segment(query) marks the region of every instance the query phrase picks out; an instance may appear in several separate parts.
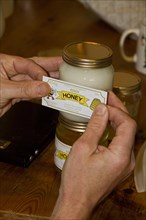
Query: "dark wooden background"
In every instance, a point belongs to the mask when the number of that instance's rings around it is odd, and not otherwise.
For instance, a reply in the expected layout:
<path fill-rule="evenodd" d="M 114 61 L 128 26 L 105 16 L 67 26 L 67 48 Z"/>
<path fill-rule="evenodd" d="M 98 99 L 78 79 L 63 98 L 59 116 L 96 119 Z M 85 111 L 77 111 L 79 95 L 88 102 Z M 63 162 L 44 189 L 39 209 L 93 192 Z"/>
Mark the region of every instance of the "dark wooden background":
<path fill-rule="evenodd" d="M 135 147 L 137 152 L 146 135 L 146 76 L 137 72 L 133 63 L 128 63 L 123 60 L 120 54 L 119 47 L 119 41 L 121 34 L 116 30 L 101 20 L 92 12 L 84 8 L 82 4 L 75 0 L 16 0 L 13 14 L 6 19 L 6 27 L 5 32 L 0 41 L 0 52 L 3 53 L 28 57 L 39 55 L 60 55 L 63 48 L 67 43 L 80 40 L 93 41 L 106 44 L 112 48 L 113 52 L 113 65 L 116 71 L 128 71 L 136 73 L 142 78 L 142 99 L 138 119 L 139 130 L 141 130 L 138 143 Z M 53 163 L 54 143 L 52 142 L 50 147 L 46 148 L 42 154 L 35 160 L 29 168 L 25 169 L 13 166 L 8 164 L 0 163 L 0 219 L 30 219 L 30 214 L 32 219 L 49 219 L 57 197 L 60 181 L 60 176 L 56 171 Z M 137 193 L 134 184 L 132 175 L 129 179 L 122 184 L 104 201 L 93 211 L 92 220 L 146 220 L 146 193 Z M 136 42 L 128 38 L 126 45 L 128 54 L 133 54 L 136 47 Z"/>

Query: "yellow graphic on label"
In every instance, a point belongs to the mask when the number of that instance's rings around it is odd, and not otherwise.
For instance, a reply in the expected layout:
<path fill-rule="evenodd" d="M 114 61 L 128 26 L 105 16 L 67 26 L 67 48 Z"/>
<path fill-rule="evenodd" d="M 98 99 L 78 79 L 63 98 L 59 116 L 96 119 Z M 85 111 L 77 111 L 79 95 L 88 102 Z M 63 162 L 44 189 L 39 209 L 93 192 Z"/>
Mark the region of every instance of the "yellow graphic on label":
<path fill-rule="evenodd" d="M 60 150 L 58 150 L 57 153 L 57 157 L 60 159 L 66 160 L 68 156 L 68 154 Z"/>
<path fill-rule="evenodd" d="M 91 102 L 90 109 L 93 110 L 94 110 L 97 105 L 101 103 L 102 102 L 98 99 L 93 99 L 92 104 Z"/>
<path fill-rule="evenodd" d="M 58 91 L 56 92 L 60 95 L 56 98 L 62 100 L 68 100 L 72 101 L 77 102 L 82 105 L 87 106 L 89 105 L 86 103 L 89 99 L 84 96 L 71 92 L 67 91 Z"/>

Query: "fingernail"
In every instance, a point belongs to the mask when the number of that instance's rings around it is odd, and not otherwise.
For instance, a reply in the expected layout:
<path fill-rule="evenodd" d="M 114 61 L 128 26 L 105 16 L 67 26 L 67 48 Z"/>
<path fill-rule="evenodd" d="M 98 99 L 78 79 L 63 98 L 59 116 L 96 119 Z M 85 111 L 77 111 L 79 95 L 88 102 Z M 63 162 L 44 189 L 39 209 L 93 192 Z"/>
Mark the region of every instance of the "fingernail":
<path fill-rule="evenodd" d="M 101 104 L 99 104 L 96 108 L 95 110 L 97 115 L 101 116 L 105 114 L 107 111 L 107 109 L 105 105 Z"/>
<path fill-rule="evenodd" d="M 45 83 L 41 83 L 41 84 L 37 86 L 37 92 L 39 97 L 45 96 L 49 94 L 50 89 L 49 85 Z"/>

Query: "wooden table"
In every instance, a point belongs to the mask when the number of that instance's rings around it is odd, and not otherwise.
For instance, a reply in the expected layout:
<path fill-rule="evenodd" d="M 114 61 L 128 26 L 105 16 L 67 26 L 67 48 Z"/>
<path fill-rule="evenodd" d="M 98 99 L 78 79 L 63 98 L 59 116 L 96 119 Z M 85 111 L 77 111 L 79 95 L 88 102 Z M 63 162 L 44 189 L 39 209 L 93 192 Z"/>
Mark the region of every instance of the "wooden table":
<path fill-rule="evenodd" d="M 82 6 L 78 1 L 58 0 L 16 0 L 15 5 L 15 9 L 13 15 L 6 20 L 6 29 L 4 34 L 0 41 L 0 52 L 28 57 L 37 55 L 42 50 L 47 50 L 48 53 L 52 53 L 52 49 L 61 50 L 69 42 L 80 40 L 94 41 L 106 44 L 111 47 L 114 53 L 113 60 L 113 64 L 116 71 L 128 71 L 136 73 L 142 78 L 142 98 L 138 118 L 139 134 L 135 146 L 135 153 L 137 153 L 146 136 L 146 75 L 136 72 L 134 65 L 126 62 L 122 59 L 119 50 L 119 45 L 120 33 L 102 21 L 98 19 L 96 15 Z M 48 219 L 51 214 L 58 195 L 60 180 L 60 175 L 56 170 L 53 162 L 54 142 L 52 142 L 32 164 L 27 168 L 22 168 L 0 162 L 0 219 L 4 220 L 13 219 L 27 219 L 31 220 L 42 219 Z M 138 220 L 142 220 L 146 219 L 146 193 L 137 193 L 134 185 L 133 174 L 126 181 L 117 187 L 100 205 L 96 207 L 91 216 L 90 220 Z M 134 53 L 136 42 L 130 39 L 127 42 L 127 48 L 130 54 Z"/>

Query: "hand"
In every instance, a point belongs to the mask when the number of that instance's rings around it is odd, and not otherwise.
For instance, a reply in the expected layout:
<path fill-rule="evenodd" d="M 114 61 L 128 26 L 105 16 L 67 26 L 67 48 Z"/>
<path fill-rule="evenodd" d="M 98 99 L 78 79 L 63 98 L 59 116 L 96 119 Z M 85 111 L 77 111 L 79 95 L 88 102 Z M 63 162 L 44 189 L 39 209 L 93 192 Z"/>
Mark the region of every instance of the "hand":
<path fill-rule="evenodd" d="M 60 190 L 58 199 L 51 219 L 60 219 L 64 220 L 75 219 L 85 219 L 88 217 L 95 205 L 108 195 L 116 186 L 119 182 L 123 180 L 130 174 L 134 167 L 135 161 L 133 151 L 133 147 L 136 129 L 136 124 L 134 120 L 130 118 L 125 108 L 120 100 L 111 92 L 109 92 L 108 106 L 101 104 L 97 106 L 90 120 L 86 130 L 82 136 L 75 142 L 63 169 L 62 173 Z M 101 137 L 107 125 L 109 120 L 116 132 L 115 136 L 110 144 L 107 148 L 98 144 Z"/>
<path fill-rule="evenodd" d="M 31 59 L 34 61 L 44 69 L 50 77 L 57 78 L 59 78 L 59 68 L 63 61 L 61 57 L 57 56 L 59 57 L 32 57 Z"/>
<path fill-rule="evenodd" d="M 3 54 L 0 54 L 0 116 L 2 116 L 12 105 L 21 100 L 28 99 L 36 98 L 45 96 L 49 93 L 50 89 L 49 85 L 46 83 L 39 80 L 42 80 L 42 75 L 48 75 L 48 71 L 49 72 L 51 76 L 59 76 L 58 70 L 59 66 L 62 61 L 63 60 L 59 57 L 43 58 L 37 58 L 28 59 L 16 56 L 12 56 Z"/>

